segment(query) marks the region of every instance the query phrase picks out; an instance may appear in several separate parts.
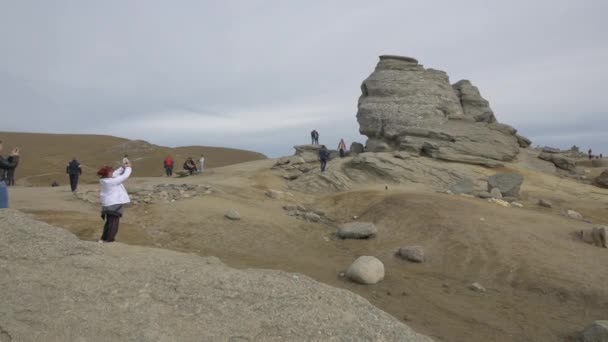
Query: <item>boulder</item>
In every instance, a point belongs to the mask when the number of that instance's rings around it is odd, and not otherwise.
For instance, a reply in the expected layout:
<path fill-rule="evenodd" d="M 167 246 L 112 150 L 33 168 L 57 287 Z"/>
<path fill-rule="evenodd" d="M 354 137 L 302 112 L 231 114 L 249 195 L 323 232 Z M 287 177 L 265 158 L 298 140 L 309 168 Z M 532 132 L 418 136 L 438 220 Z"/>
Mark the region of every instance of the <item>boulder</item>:
<path fill-rule="evenodd" d="M 489 102 L 482 97 L 477 87 L 471 84 L 471 82 L 467 80 L 462 80 L 452 85 L 452 86 L 457 96 L 460 100 L 464 116 L 469 117 L 478 122 L 485 122 L 492 123 L 497 121 L 489 105 Z"/>
<path fill-rule="evenodd" d="M 518 143 L 521 148 L 528 148 L 532 143 L 533 142 L 529 139 L 525 137 L 518 134 L 516 134 L 516 136 Z"/>
<path fill-rule="evenodd" d="M 240 220 L 241 218 L 239 212 L 234 209 L 230 209 L 225 213 L 225 217 L 231 220 Z"/>
<path fill-rule="evenodd" d="M 591 244 L 595 246 L 604 248 L 608 248 L 608 227 L 604 226 L 600 226 L 598 227 L 594 227 L 590 229 L 580 231 L 579 236 L 584 242 Z"/>
<path fill-rule="evenodd" d="M 369 137 L 366 151 L 402 150 L 417 154 L 421 153 L 426 142 L 435 144 L 437 153 L 428 153 L 428 149 L 424 154 L 432 158 L 443 156 L 457 162 L 473 157 L 498 161 L 509 161 L 514 159 L 518 153 L 520 144 L 516 135 L 516 130 L 507 125 L 498 124 L 487 100 L 482 97 L 478 89 L 469 81 L 463 80 L 451 85 L 447 74 L 440 70 L 426 69 L 414 59 L 395 56 L 380 56 L 380 60 L 375 70 L 361 85 L 361 94 L 358 105 L 357 119 L 360 126 L 360 133 Z M 479 165 L 479 159 L 467 159 Z"/>
<path fill-rule="evenodd" d="M 365 150 L 371 152 L 383 152 L 390 151 L 391 149 L 387 143 L 383 141 L 376 139 L 368 139 L 366 143 L 366 145 Z"/>
<path fill-rule="evenodd" d="M 608 188 L 608 170 L 604 170 L 599 176 L 595 178 L 595 184 L 602 187 Z"/>
<path fill-rule="evenodd" d="M 520 174 L 512 173 L 499 173 L 488 178 L 488 191 L 492 191 L 493 188 L 498 188 L 503 196 L 512 197 L 519 197 L 520 188 L 523 182 L 524 178 Z"/>
<path fill-rule="evenodd" d="M 404 247 L 399 249 L 397 255 L 403 259 L 413 262 L 421 263 L 425 260 L 423 247 L 419 246 L 407 246 L 409 247 Z"/>
<path fill-rule="evenodd" d="M 491 198 L 500 199 L 504 198 L 503 197 L 501 192 L 500 189 L 496 188 L 492 188 L 490 192 Z"/>
<path fill-rule="evenodd" d="M 380 260 L 372 256 L 361 256 L 354 261 L 348 268 L 346 272 L 347 278 L 356 283 L 367 285 L 375 284 L 384 279 L 384 265 Z"/>
<path fill-rule="evenodd" d="M 582 342 L 608 342 L 608 320 L 599 320 L 594 322 L 590 325 L 586 327 L 582 334 Z"/>
<path fill-rule="evenodd" d="M 560 154 L 553 154 L 553 156 L 551 160 L 558 168 L 568 171 L 575 171 L 576 167 L 576 164 L 574 160 Z"/>
<path fill-rule="evenodd" d="M 411 157 L 407 152 L 403 151 L 395 151 L 394 153 L 393 151 L 393 156 L 396 158 L 405 160 L 411 158 Z"/>
<path fill-rule="evenodd" d="M 294 156 L 288 157 L 288 163 L 291 165 L 298 165 L 303 164 L 306 162 L 302 157 L 295 155 L 297 156 Z"/>
<path fill-rule="evenodd" d="M 461 179 L 457 182 L 451 186 L 449 190 L 454 194 L 472 194 L 474 186 L 473 181 L 471 178 L 466 177 Z"/>
<path fill-rule="evenodd" d="M 350 150 L 351 154 L 359 154 L 365 152 L 365 148 L 363 144 L 362 143 L 354 142 L 353 142 L 350 147 Z"/>
<path fill-rule="evenodd" d="M 279 199 L 283 197 L 284 193 L 280 191 L 274 190 L 271 189 L 271 190 L 266 191 L 265 195 L 270 198 L 275 199 Z"/>
<path fill-rule="evenodd" d="M 353 222 L 340 225 L 337 232 L 337 236 L 343 239 L 367 239 L 372 237 L 377 234 L 377 227 L 373 223 L 367 222 Z"/>
<path fill-rule="evenodd" d="M 542 207 L 548 208 L 552 208 L 553 206 L 551 202 L 547 200 L 541 199 L 538 201 L 538 205 Z"/>

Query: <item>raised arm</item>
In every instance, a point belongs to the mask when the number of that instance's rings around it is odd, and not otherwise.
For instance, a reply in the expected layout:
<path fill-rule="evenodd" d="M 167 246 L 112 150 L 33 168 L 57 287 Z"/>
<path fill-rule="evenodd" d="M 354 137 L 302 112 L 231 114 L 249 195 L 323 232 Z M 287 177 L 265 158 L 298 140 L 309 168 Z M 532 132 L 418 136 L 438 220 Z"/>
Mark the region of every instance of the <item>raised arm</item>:
<path fill-rule="evenodd" d="M 123 169 L 125 171 L 121 174 L 117 174 L 117 172 L 121 169 L 115 170 L 112 178 L 108 178 L 104 181 L 109 184 L 113 184 L 117 185 L 122 183 L 128 179 L 132 171 L 131 167 L 127 167 Z"/>

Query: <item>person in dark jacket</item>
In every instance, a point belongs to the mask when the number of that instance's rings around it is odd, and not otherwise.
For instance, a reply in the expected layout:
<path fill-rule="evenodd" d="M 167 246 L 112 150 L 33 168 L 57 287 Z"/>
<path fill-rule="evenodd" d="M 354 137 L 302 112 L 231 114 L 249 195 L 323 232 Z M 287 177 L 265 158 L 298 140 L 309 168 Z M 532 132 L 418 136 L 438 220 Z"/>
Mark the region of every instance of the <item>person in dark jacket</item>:
<path fill-rule="evenodd" d="M 74 192 L 76 191 L 78 184 L 79 177 L 82 173 L 82 170 L 80 165 L 76 158 L 74 157 L 68 164 L 66 168 L 66 172 L 69 176 L 71 191 Z"/>
<path fill-rule="evenodd" d="M 5 172 L 3 171 L 14 169 L 17 165 L 19 161 L 19 156 L 20 152 L 18 148 L 14 148 L 10 156 L 13 157 L 12 163 L 7 160 L 9 159 L 4 159 L 0 154 L 0 176 L 4 177 Z M 8 190 L 4 181 L 5 180 L 0 180 L 0 208 L 9 208 L 9 203 Z M 2 141 L 0 141 L 0 153 L 3 148 Z"/>
<path fill-rule="evenodd" d="M 338 150 L 339 152 L 340 158 L 344 158 L 346 154 L 346 145 L 344 139 L 341 139 L 338 146 Z"/>
<path fill-rule="evenodd" d="M 188 171 L 190 175 L 194 174 L 197 170 L 197 167 L 195 163 L 191 157 L 189 157 L 185 162 L 183 166 L 184 169 Z"/>
<path fill-rule="evenodd" d="M 16 169 L 18 165 L 18 161 L 13 161 L 15 160 L 13 156 L 9 156 L 7 159 L 8 163 L 15 166 L 14 167 L 9 169 L 5 170 L 6 177 L 5 179 L 7 186 L 13 186 L 15 185 L 15 181 L 14 174 Z"/>
<path fill-rule="evenodd" d="M 325 145 L 321 145 L 321 147 L 319 150 L 319 158 L 321 165 L 321 172 L 324 172 L 326 168 L 327 162 L 329 158 L 329 152 L 327 149 Z"/>

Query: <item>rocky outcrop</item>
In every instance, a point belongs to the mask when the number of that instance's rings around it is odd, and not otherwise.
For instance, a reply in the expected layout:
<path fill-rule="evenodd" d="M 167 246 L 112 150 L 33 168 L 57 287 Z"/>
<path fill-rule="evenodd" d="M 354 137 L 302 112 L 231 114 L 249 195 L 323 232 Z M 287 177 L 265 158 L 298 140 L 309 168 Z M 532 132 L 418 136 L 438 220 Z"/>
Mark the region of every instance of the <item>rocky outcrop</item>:
<path fill-rule="evenodd" d="M 368 136 L 367 151 L 380 152 L 388 150 L 404 150 L 434 158 L 450 161 L 470 163 L 487 166 L 493 161 L 509 161 L 515 158 L 521 146 L 529 145 L 529 140 L 516 134 L 516 130 L 507 125 L 497 123 L 495 116 L 488 103 L 470 81 L 462 80 L 451 86 L 446 72 L 430 69 L 426 69 L 413 58 L 394 56 L 381 56 L 375 71 L 362 83 L 357 116 L 360 127 L 360 133 Z"/>
<path fill-rule="evenodd" d="M 126 187 L 133 205 L 141 205 L 159 203 L 168 203 L 196 197 L 200 197 L 212 194 L 214 190 L 209 185 L 195 184 L 171 184 L 149 185 L 139 186 L 130 184 Z M 75 193 L 76 198 L 94 204 L 99 204 L 99 190 L 80 190 Z"/>
<path fill-rule="evenodd" d="M 299 341 L 335 340 L 431 341 L 354 293 L 324 285 L 303 275 L 269 270 L 238 270 L 226 266 L 213 256 L 207 258 L 160 249 L 124 245 L 120 243 L 103 244 L 81 241 L 69 232 L 34 220 L 14 210 L 0 210 L 0 337 L 2 341 L 260 341 L 276 340 Z"/>
<path fill-rule="evenodd" d="M 560 169 L 565 170 L 573 173 L 576 169 L 576 162 L 572 159 L 558 152 L 545 152 L 544 150 L 539 154 L 538 158 L 552 163 Z"/>
<path fill-rule="evenodd" d="M 590 325 L 586 327 L 582 334 L 581 341 L 584 342 L 604 342 L 608 341 L 608 320 L 599 320 L 594 322 Z"/>

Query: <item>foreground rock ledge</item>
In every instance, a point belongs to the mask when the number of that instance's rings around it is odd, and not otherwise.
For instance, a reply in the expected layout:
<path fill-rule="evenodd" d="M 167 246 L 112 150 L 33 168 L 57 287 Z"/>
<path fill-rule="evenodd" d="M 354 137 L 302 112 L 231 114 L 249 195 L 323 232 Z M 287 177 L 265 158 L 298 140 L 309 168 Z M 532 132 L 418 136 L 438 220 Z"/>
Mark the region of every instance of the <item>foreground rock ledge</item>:
<path fill-rule="evenodd" d="M 304 276 L 279 271 L 259 270 L 238 270 L 225 266 L 216 258 L 207 258 L 158 249 L 129 246 L 118 243 L 101 245 L 80 240 L 67 231 L 36 221 L 17 211 L 4 209 L 0 213 L 0 329 L 2 341 L 151 341 L 280 340 L 300 341 L 307 340 L 330 340 L 431 341 L 355 294 L 319 283 Z"/>

